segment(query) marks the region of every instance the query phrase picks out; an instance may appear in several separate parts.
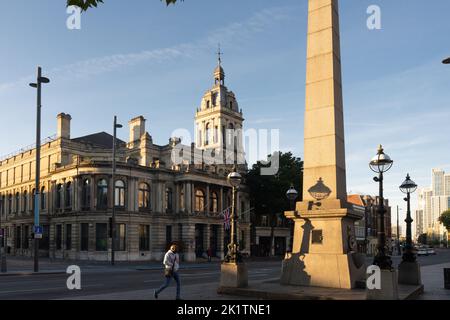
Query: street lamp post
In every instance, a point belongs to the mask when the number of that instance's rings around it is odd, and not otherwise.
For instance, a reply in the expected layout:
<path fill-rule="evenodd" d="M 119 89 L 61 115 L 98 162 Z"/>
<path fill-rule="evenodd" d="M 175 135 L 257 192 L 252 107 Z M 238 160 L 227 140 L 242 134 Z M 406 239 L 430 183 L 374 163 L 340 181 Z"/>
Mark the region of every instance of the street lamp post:
<path fill-rule="evenodd" d="M 401 210 L 397 204 L 397 249 L 398 255 L 401 255 L 400 240 L 400 235 L 399 218 L 399 211 Z"/>
<path fill-rule="evenodd" d="M 115 247 L 116 225 L 116 193 L 115 186 L 116 164 L 116 153 L 117 133 L 117 129 L 124 127 L 117 123 L 117 116 L 114 116 L 113 132 L 112 161 L 112 209 L 111 232 L 112 236 L 111 255 L 111 265 L 115 266 Z"/>
<path fill-rule="evenodd" d="M 40 199 L 40 190 L 39 186 L 40 182 L 40 165 L 41 143 L 41 98 L 42 84 L 46 84 L 51 81 L 47 78 L 42 76 L 42 68 L 38 66 L 37 79 L 37 83 L 30 83 L 30 86 L 37 89 L 37 107 L 36 130 L 36 160 L 35 179 L 35 183 L 34 226 L 34 272 L 39 272 L 39 240 L 42 235 L 40 228 L 40 205 L 39 207 Z"/>
<path fill-rule="evenodd" d="M 383 177 L 384 173 L 388 171 L 393 165 L 393 161 L 389 156 L 385 154 L 383 149 L 380 144 L 377 155 L 372 159 L 369 165 L 372 171 L 378 173 L 378 177 L 375 177 L 373 180 L 379 183 L 379 201 L 377 210 L 379 222 L 378 233 L 378 238 L 377 253 L 374 260 L 374 264 L 381 268 L 379 269 L 386 270 L 392 270 L 392 262 L 390 257 L 386 253 L 386 244 L 385 221 L 385 216 L 386 210 L 384 205 L 383 188 Z"/>
<path fill-rule="evenodd" d="M 292 183 L 290 189 L 286 192 L 286 196 L 289 201 L 290 205 L 290 210 L 295 210 L 295 202 L 298 196 L 298 191 L 295 189 L 293 184 Z M 293 248 L 293 241 L 295 229 L 295 224 L 294 224 L 291 219 L 290 226 L 290 249 L 292 252 Z"/>
<path fill-rule="evenodd" d="M 407 216 L 405 221 L 407 226 L 406 233 L 406 240 L 405 249 L 402 257 L 402 261 L 407 262 L 416 262 L 416 256 L 413 250 L 412 237 L 412 224 L 413 220 L 411 216 L 410 203 L 410 194 L 416 191 L 417 187 L 414 181 L 411 180 L 409 174 L 408 174 L 405 180 L 400 187 L 400 190 L 408 196 L 404 199 L 407 203 Z"/>
<path fill-rule="evenodd" d="M 243 177 L 236 171 L 236 167 L 234 167 L 232 172 L 228 175 L 228 181 L 232 188 L 232 205 L 231 228 L 231 242 L 228 246 L 228 250 L 227 254 L 225 258 L 225 262 L 230 263 L 238 263 L 242 262 L 242 257 L 239 250 L 239 246 L 237 242 L 237 224 L 236 201 L 236 197 L 237 189 L 241 183 Z"/>

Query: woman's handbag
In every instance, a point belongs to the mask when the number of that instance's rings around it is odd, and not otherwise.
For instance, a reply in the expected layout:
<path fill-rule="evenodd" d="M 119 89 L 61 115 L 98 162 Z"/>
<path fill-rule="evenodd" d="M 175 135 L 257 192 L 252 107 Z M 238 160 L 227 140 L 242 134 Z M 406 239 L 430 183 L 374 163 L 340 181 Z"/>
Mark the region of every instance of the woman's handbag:
<path fill-rule="evenodd" d="M 173 275 L 173 268 L 169 269 L 165 269 L 164 274 L 165 277 L 167 278 L 171 278 Z"/>
<path fill-rule="evenodd" d="M 176 260 L 176 256 L 172 264 L 172 268 L 168 269 L 166 268 L 164 272 L 164 276 L 167 278 L 169 278 L 173 277 L 174 273 L 175 264 Z"/>

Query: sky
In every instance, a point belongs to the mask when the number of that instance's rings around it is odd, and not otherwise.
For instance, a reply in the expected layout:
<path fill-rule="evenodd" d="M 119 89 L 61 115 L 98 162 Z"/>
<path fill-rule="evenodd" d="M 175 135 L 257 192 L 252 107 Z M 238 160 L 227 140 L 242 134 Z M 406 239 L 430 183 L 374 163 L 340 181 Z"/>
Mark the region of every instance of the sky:
<path fill-rule="evenodd" d="M 235 93 L 245 118 L 244 129 L 280 129 L 280 150 L 303 157 L 303 126 L 306 54 L 307 0 L 187 0 L 169 8 L 157 0 L 140 0 L 130 1 L 106 0 L 104 4 L 81 15 L 81 30 L 69 30 L 65 24 L 70 15 L 66 12 L 65 0 L 15 1 L 0 0 L 3 5 L 0 14 L 0 133 L 3 138 L 0 147 L 0 155 L 8 154 L 33 143 L 35 131 L 35 91 L 28 86 L 35 76 L 37 65 L 41 66 L 52 82 L 43 88 L 43 137 L 56 134 L 56 115 L 62 111 L 72 115 L 72 138 L 102 131 L 111 132 L 114 114 L 125 126 L 132 117 L 143 115 L 147 120 L 147 128 L 156 144 L 165 145 L 176 128 L 184 128 L 193 131 L 193 117 L 203 95 L 213 84 L 212 73 L 217 63 L 217 44 L 221 44 L 227 87 Z M 395 212 L 397 204 L 402 208 L 401 219 L 405 217 L 406 205 L 398 188 L 408 172 L 420 188 L 431 185 L 431 168 L 442 168 L 450 173 L 450 66 L 441 64 L 442 60 L 450 55 L 450 21 L 448 15 L 450 4 L 448 0 L 407 0 L 340 0 L 341 41 L 347 166 L 347 184 L 349 193 L 377 194 L 377 186 L 367 165 L 381 143 L 394 161 L 394 167 L 385 175 L 385 193 Z M 369 17 L 367 7 L 377 4 L 381 10 L 381 30 L 368 30 L 366 21 Z M 118 133 L 121 139 L 128 140 L 128 130 L 127 126 Z M 413 209 L 418 205 L 413 195 Z"/>

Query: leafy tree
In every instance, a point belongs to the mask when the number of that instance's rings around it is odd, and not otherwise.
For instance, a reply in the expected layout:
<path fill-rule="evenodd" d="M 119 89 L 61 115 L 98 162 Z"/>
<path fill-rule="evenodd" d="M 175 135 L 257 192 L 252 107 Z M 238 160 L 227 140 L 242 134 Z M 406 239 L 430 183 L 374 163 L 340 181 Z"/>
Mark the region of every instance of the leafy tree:
<path fill-rule="evenodd" d="M 245 177 L 245 182 L 249 189 L 251 205 L 254 210 L 253 220 L 253 225 L 260 219 L 261 215 L 268 215 L 270 219 L 269 224 L 272 228 L 271 235 L 273 246 L 274 229 L 277 218 L 277 216 L 290 209 L 290 204 L 286 196 L 286 193 L 293 183 L 295 189 L 299 192 L 298 202 L 302 199 L 301 195 L 303 184 L 303 161 L 299 158 L 294 157 L 291 152 L 285 153 L 275 153 L 274 156 L 279 155 L 279 172 L 275 175 L 261 175 L 261 169 L 270 166 L 257 161 Z"/>
<path fill-rule="evenodd" d="M 427 235 L 425 232 L 424 234 L 420 234 L 418 238 L 418 243 L 423 244 L 425 244 L 423 245 L 427 244 Z"/>
<path fill-rule="evenodd" d="M 450 210 L 447 210 L 443 212 L 439 218 L 439 222 L 442 223 L 447 230 L 447 239 L 450 239 Z"/>
<path fill-rule="evenodd" d="M 67 6 L 76 6 L 80 7 L 83 11 L 89 10 L 88 9 L 93 7 L 97 7 L 99 4 L 105 2 L 102 0 L 67 0 Z M 177 0 L 162 0 L 160 1 L 165 1 L 167 5 L 171 4 L 175 4 Z M 182 1 L 184 0 L 179 0 Z"/>

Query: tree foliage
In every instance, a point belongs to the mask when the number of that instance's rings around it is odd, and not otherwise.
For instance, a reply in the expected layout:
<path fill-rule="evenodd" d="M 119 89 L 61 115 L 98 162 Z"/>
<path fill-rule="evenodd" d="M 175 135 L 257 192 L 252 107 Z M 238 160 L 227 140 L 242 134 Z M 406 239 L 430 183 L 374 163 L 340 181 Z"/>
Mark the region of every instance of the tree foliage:
<path fill-rule="evenodd" d="M 97 7 L 99 4 L 105 2 L 102 0 L 67 0 L 67 6 L 76 6 L 82 9 L 82 11 L 85 11 L 93 7 Z M 178 1 L 176 0 L 162 0 L 160 1 L 165 1 L 167 5 L 174 4 Z M 182 1 L 184 0 L 179 0 Z"/>
<path fill-rule="evenodd" d="M 444 211 L 439 218 L 439 222 L 443 224 L 447 230 L 450 230 L 450 210 L 446 210 L 448 211 Z"/>
<path fill-rule="evenodd" d="M 302 198 L 301 194 L 303 185 L 303 161 L 299 158 L 294 157 L 291 152 L 285 153 L 280 153 L 279 170 L 277 174 L 268 176 L 261 174 L 261 168 L 269 167 L 261 162 L 257 162 L 248 173 L 246 177 L 246 184 L 249 188 L 250 194 L 251 205 L 254 209 L 256 214 L 278 214 L 290 209 L 290 204 L 285 194 L 292 184 L 299 193 L 298 202 Z"/>

